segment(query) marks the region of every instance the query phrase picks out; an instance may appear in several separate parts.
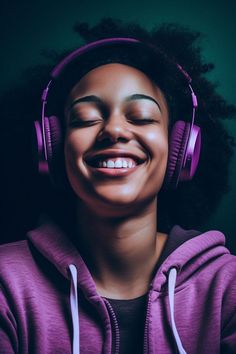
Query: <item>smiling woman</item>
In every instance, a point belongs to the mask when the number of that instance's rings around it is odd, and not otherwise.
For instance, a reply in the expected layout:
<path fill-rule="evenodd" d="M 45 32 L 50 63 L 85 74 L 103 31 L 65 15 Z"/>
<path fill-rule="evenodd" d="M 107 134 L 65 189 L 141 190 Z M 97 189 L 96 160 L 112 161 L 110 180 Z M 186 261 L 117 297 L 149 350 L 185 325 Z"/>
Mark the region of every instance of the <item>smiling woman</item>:
<path fill-rule="evenodd" d="M 192 214 L 201 209 L 206 175 L 200 167 L 206 160 L 214 172 L 214 153 L 214 146 L 219 145 L 226 157 L 224 164 L 228 163 L 232 148 L 229 137 L 215 119 L 219 113 L 225 118 L 236 110 L 216 94 L 208 81 L 200 75 L 211 67 L 201 64 L 198 50 L 191 48 L 194 36 L 189 35 L 186 46 L 186 31 L 179 32 L 181 40 L 175 50 L 192 58 L 189 77 L 183 59 L 180 65 L 171 50 L 166 52 L 156 43 L 162 34 L 166 48 L 176 42 L 164 36 L 161 29 L 149 34 L 136 25 L 131 27 L 121 26 L 112 21 L 104 21 L 91 31 L 81 26 L 81 33 L 90 37 L 90 43 L 72 52 L 52 70 L 51 78 L 42 95 L 42 120 L 35 122 L 40 172 L 48 173 L 57 192 L 72 198 L 61 200 L 58 217 L 42 215 L 37 228 L 28 232 L 26 240 L 2 246 L 0 250 L 0 346 L 4 353 L 34 353 L 38 354 L 63 353 L 145 354 L 150 353 L 235 353 L 236 349 L 236 259 L 225 246 L 225 237 L 220 231 L 207 231 L 187 230 L 173 221 L 187 218 L 184 207 L 191 209 Z M 192 189 L 196 194 L 195 204 L 191 201 L 188 193 Z M 171 28 L 168 33 L 174 36 L 178 30 Z M 197 108 L 201 115 L 195 117 Z M 190 189 L 181 188 L 185 183 Z M 110 37 L 111 28 L 115 37 Z M 223 134 L 226 140 L 219 140 Z M 202 152 L 199 166 L 201 146 Z"/>

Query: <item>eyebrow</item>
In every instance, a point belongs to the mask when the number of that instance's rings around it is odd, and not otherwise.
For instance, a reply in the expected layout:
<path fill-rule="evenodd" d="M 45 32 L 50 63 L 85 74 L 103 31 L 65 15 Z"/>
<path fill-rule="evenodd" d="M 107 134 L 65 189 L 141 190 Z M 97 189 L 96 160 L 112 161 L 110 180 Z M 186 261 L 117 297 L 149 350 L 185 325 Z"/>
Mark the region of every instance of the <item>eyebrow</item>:
<path fill-rule="evenodd" d="M 145 99 L 149 100 L 155 103 L 158 107 L 161 112 L 161 108 L 159 103 L 152 97 L 147 95 L 141 94 L 135 94 L 128 96 L 126 99 L 126 101 L 136 100 Z"/>
<path fill-rule="evenodd" d="M 74 100 L 70 105 L 67 110 L 68 111 L 70 111 L 73 107 L 75 105 L 79 103 L 85 103 L 89 102 L 103 104 L 103 102 L 98 96 L 92 95 L 88 95 L 90 96 L 85 96 Z"/>
<path fill-rule="evenodd" d="M 102 99 L 95 95 L 88 95 L 74 100 L 70 105 L 67 110 L 68 111 L 70 111 L 73 107 L 75 105 L 79 103 L 89 103 L 87 102 L 97 103 L 101 105 L 104 105 L 104 103 L 102 100 Z M 161 113 L 161 108 L 159 103 L 152 97 L 147 95 L 141 94 L 135 94 L 128 96 L 125 100 L 126 102 L 134 100 L 146 99 L 151 101 L 155 103 L 158 107 Z"/>

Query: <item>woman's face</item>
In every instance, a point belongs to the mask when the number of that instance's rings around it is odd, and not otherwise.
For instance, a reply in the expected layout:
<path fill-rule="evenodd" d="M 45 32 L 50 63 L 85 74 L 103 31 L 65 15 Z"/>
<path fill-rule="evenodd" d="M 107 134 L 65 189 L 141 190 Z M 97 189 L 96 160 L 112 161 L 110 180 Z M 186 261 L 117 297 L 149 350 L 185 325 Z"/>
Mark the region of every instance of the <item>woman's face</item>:
<path fill-rule="evenodd" d="M 101 66 L 92 70 L 83 77 L 72 90 L 68 97 L 65 109 L 66 129 L 65 146 L 64 146 L 66 169 L 69 181 L 75 193 L 90 209 L 102 215 L 130 212 L 141 208 L 155 199 L 164 179 L 168 155 L 168 110 L 166 101 L 160 89 L 142 72 L 132 67 L 116 63 Z"/>

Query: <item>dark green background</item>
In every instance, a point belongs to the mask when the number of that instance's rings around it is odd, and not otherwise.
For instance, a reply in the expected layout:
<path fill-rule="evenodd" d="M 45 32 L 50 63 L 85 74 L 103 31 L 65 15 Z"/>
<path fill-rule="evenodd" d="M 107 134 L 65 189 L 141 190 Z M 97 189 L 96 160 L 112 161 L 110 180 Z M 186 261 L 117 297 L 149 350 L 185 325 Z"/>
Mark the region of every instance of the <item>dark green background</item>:
<path fill-rule="evenodd" d="M 34 1 L 2 2 L 1 33 L 3 37 L 1 55 L 1 90 L 12 87 L 24 77 L 24 70 L 33 65 L 46 62 L 41 55 L 42 49 L 51 49 L 60 50 L 72 48 L 80 44 L 76 34 L 71 30 L 76 21 L 84 21 L 94 24 L 104 17 L 112 16 L 127 21 L 135 21 L 150 29 L 156 24 L 167 22 L 173 22 L 188 26 L 192 29 L 201 31 L 205 36 L 202 42 L 204 57 L 215 64 L 215 71 L 210 74 L 210 78 L 219 84 L 218 91 L 230 102 L 236 105 L 235 91 L 236 73 L 235 69 L 236 53 L 235 45 L 236 29 L 235 21 L 236 15 L 236 1 L 170 1 L 148 0 L 140 2 L 136 1 L 121 1 L 117 2 L 107 1 L 44 1 Z M 232 189 L 224 198 L 217 212 L 209 221 L 208 228 L 216 228 L 221 230 L 226 234 L 228 247 L 236 254 L 236 226 L 235 221 L 236 183 L 236 156 L 234 156 L 231 168 L 231 177 L 230 181 Z M 236 124 L 232 120 L 225 123 L 236 138 Z"/>

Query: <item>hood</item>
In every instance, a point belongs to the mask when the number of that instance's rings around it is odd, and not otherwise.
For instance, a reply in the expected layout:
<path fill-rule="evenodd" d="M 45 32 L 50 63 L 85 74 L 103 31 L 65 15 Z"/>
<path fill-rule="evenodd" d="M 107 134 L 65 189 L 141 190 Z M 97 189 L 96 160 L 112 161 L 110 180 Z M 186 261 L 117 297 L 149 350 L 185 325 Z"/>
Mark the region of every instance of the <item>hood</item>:
<path fill-rule="evenodd" d="M 66 279 L 71 280 L 71 272 L 69 267 L 72 263 L 76 267 L 79 273 L 79 286 L 82 290 L 87 298 L 97 295 L 95 284 L 89 271 L 85 263 L 76 248 L 61 228 L 46 215 L 42 215 L 39 220 L 39 226 L 35 229 L 28 232 L 27 237 L 37 250 L 39 252 L 50 262 L 54 265 L 57 269 Z"/>
<path fill-rule="evenodd" d="M 176 284 L 177 287 L 183 285 L 194 272 L 212 259 L 221 255 L 231 253 L 225 246 L 225 237 L 222 232 L 215 230 L 200 233 L 194 230 L 185 230 L 176 224 L 170 232 L 169 237 L 172 237 L 172 244 L 169 248 L 168 253 L 171 252 L 162 262 L 159 267 L 151 284 L 152 289 L 159 292 L 165 288 L 167 284 L 168 272 L 173 268 L 177 269 L 178 278 Z M 74 264 L 79 272 L 79 287 L 85 292 L 86 297 L 97 294 L 95 285 L 91 275 L 84 261 L 76 248 L 67 236 L 64 231 L 47 216 L 43 215 L 39 221 L 39 226 L 34 230 L 28 231 L 27 237 L 34 246 L 47 260 L 51 262 L 64 277 L 70 280 L 71 276 L 69 269 L 69 264 Z M 173 248 L 173 238 L 182 237 L 181 245 L 177 240 Z"/>
<path fill-rule="evenodd" d="M 230 254 L 229 250 L 225 246 L 225 237 L 223 233 L 217 230 L 213 230 L 198 234 L 195 230 L 185 230 L 176 224 L 172 229 L 170 233 L 174 233 L 176 237 L 181 234 L 185 239 L 185 241 L 175 249 L 172 252 L 163 262 L 160 266 L 151 284 L 152 289 L 158 292 L 163 291 L 167 288 L 167 280 L 170 269 L 175 268 L 178 275 L 175 286 L 179 288 L 179 290 L 184 286 L 189 278 L 199 269 L 216 258 L 224 254 Z"/>

